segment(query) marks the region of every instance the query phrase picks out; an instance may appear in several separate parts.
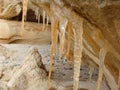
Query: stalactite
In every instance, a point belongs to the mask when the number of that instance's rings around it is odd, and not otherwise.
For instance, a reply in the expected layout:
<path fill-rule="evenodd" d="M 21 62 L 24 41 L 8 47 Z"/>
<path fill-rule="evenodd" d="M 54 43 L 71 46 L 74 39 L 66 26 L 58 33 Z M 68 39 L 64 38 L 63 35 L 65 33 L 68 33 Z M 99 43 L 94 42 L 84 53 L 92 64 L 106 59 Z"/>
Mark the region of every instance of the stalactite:
<path fill-rule="evenodd" d="M 60 39 L 59 52 L 59 60 L 61 60 L 63 48 L 63 45 L 61 44 L 62 42 L 62 36 L 61 38 L 62 34 L 60 31 L 60 36 L 59 34 Z"/>
<path fill-rule="evenodd" d="M 98 63 L 100 63 L 98 58 L 87 49 L 88 48 L 83 47 L 84 51 L 86 54 L 87 55 L 98 65 L 100 64 Z"/>
<path fill-rule="evenodd" d="M 100 48 L 99 57 L 100 63 L 99 68 L 99 72 L 97 84 L 97 90 L 100 90 L 100 88 L 103 76 L 102 63 L 102 61 L 104 61 L 106 54 L 106 52 L 104 48 L 102 48 L 101 50 Z"/>
<path fill-rule="evenodd" d="M 60 40 L 59 53 L 59 61 L 62 57 L 64 44 L 65 42 L 65 34 L 68 23 L 68 20 L 65 18 L 64 17 L 62 21 L 61 19 L 59 26 L 60 26 Z"/>
<path fill-rule="evenodd" d="M 23 36 L 24 32 L 24 22 L 27 14 L 27 10 L 28 0 L 23 0 L 23 8 L 22 21 L 22 27 L 21 36 Z"/>
<path fill-rule="evenodd" d="M 3 0 L 0 0 L 0 13 L 2 13 L 3 9 Z"/>
<path fill-rule="evenodd" d="M 118 89 L 116 90 L 120 90 L 120 69 L 119 71 L 118 82 L 118 86 L 117 87 Z"/>
<path fill-rule="evenodd" d="M 90 46 L 86 40 L 85 38 L 83 41 L 85 48 L 86 48 L 93 54 L 97 57 L 97 56 L 91 45 Z"/>
<path fill-rule="evenodd" d="M 42 30 L 44 31 L 45 27 L 45 21 L 46 15 L 45 17 L 46 14 L 44 10 L 43 11 L 43 26 Z"/>
<path fill-rule="evenodd" d="M 50 80 L 52 69 L 52 62 L 53 58 L 55 58 L 56 53 L 57 39 L 57 33 L 58 23 L 58 19 L 57 19 L 53 22 L 52 23 L 52 43 L 50 51 L 50 66 L 49 70 L 48 83 L 48 90 L 49 90 L 50 86 Z"/>
<path fill-rule="evenodd" d="M 49 23 L 49 16 L 47 14 L 47 27 Z"/>
<path fill-rule="evenodd" d="M 38 20 L 38 16 L 39 12 L 37 11 L 39 11 L 37 7 L 34 12 L 35 12 L 36 20 Z"/>
<path fill-rule="evenodd" d="M 83 42 L 83 35 L 82 37 L 83 33 L 83 18 L 81 18 L 80 25 L 80 29 L 76 30 L 74 30 L 75 43 L 74 44 L 74 79 L 73 86 L 73 90 L 78 90 L 79 78 L 80 72 L 81 60 L 82 56 Z"/>
<path fill-rule="evenodd" d="M 72 23 L 70 22 L 68 22 L 68 36 L 67 47 L 67 51 L 66 56 L 69 55 L 70 49 L 71 40 L 72 36 L 72 29 L 73 31 Z"/>
<path fill-rule="evenodd" d="M 97 90 L 100 90 L 100 88 L 103 76 L 103 72 L 101 68 L 99 66 L 99 72 L 97 84 Z"/>
<path fill-rule="evenodd" d="M 111 74 L 110 71 L 109 71 L 104 63 L 104 59 L 102 62 L 102 69 L 103 71 L 109 86 L 110 86 L 110 89 L 113 90 L 117 90 L 117 86 L 116 82 L 114 78 Z M 105 52 L 106 51 L 102 52 L 105 53 Z M 103 53 L 103 55 L 104 55 L 104 54 Z"/>
<path fill-rule="evenodd" d="M 40 24 L 40 14 L 38 14 L 38 24 Z"/>
<path fill-rule="evenodd" d="M 36 8 L 34 12 L 35 12 L 36 18 L 37 21 L 38 19 L 38 25 L 40 22 L 40 13 L 38 8 Z"/>
<path fill-rule="evenodd" d="M 61 60 L 63 49 L 65 36 L 65 30 L 61 30 L 60 33 L 60 42 L 59 55 L 59 60 Z"/>
<path fill-rule="evenodd" d="M 89 67 L 90 71 L 89 69 L 89 80 L 91 81 L 92 80 L 93 70 L 94 72 L 94 67 L 90 66 Z"/>
<path fill-rule="evenodd" d="M 104 63 L 104 59 L 102 62 L 102 69 L 104 73 L 104 75 L 107 81 L 109 86 L 110 86 L 111 90 L 117 90 L 117 86 L 115 85 L 117 85 L 114 78 L 110 73 L 108 69 L 106 67 Z M 98 65 L 100 66 L 100 62 L 98 58 L 99 57 L 97 57 L 93 54 L 86 48 L 85 47 L 83 48 L 85 53 Z M 104 53 L 106 53 L 105 50 Z"/>
<path fill-rule="evenodd" d="M 86 42 L 90 44 L 89 46 L 93 47 L 92 48 L 92 52 L 96 52 L 98 55 L 99 51 L 99 47 L 95 41 L 91 38 L 89 33 L 90 32 L 86 31 L 85 30 L 84 35 L 86 39 Z M 86 46 L 88 46 L 87 43 Z"/>

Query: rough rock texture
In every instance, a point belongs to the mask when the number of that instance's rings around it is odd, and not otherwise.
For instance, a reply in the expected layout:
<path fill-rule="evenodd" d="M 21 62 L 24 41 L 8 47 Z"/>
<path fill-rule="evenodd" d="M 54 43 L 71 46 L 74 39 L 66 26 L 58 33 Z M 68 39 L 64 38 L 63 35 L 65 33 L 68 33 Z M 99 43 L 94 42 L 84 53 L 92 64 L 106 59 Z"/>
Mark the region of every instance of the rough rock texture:
<path fill-rule="evenodd" d="M 26 22 L 25 25 L 25 29 L 24 36 L 22 37 L 20 36 L 21 26 L 21 22 L 16 21 L 2 20 L 1 18 L 0 23 L 0 43 L 21 43 L 34 44 L 34 43 L 38 44 L 42 43 L 40 44 L 44 43 L 42 44 L 46 43 L 50 43 L 51 40 L 49 39 L 51 38 L 50 31 L 50 26 L 48 25 L 47 24 L 45 28 L 43 32 L 42 30 L 42 24 L 39 24 L 31 22 Z M 43 38 L 44 37 L 46 38 Z"/>
<path fill-rule="evenodd" d="M 1 55 L 0 56 L 0 71 L 2 71 L 2 77 L 0 79 L 0 85 L 2 86 L 3 84 L 6 85 L 12 77 L 14 73 L 20 69 L 19 65 L 20 66 L 22 66 L 24 58 L 28 55 L 28 51 L 31 47 L 35 47 L 39 49 L 38 50 L 42 57 L 42 61 L 45 66 L 48 72 L 49 68 L 49 51 L 50 45 L 35 45 L 13 44 L 2 44 L 1 43 L 2 47 L 6 48 L 10 51 L 14 52 L 11 57 L 7 59 L 5 58 L 1 58 L 5 56 Z M 72 89 L 73 77 L 73 62 L 64 60 L 65 59 L 59 60 L 59 57 L 56 58 L 56 63 L 53 67 L 53 69 L 51 79 L 51 87 L 54 88 L 53 90 L 56 88 L 58 90 L 66 90 Z M 87 65 L 83 64 L 82 64 L 81 68 L 81 72 L 79 85 L 79 89 L 81 90 L 82 88 L 90 90 L 96 90 L 97 83 L 98 71 L 97 66 L 94 71 L 90 70 L 90 72 L 87 71 L 89 71 L 89 67 Z M 24 79 L 24 75 L 22 75 L 20 79 L 19 77 L 20 83 L 18 80 L 17 84 L 21 85 L 18 87 L 22 87 L 22 88 L 26 86 L 26 79 Z M 101 89 L 104 90 L 109 90 L 105 82 L 105 80 L 104 78 L 101 85 Z M 47 84 L 47 79 L 46 81 L 46 85 L 44 82 L 44 87 L 48 87 Z M 91 73 L 91 80 L 89 77 L 89 73 Z M 86 60 L 91 60 L 88 58 L 86 58 Z M 39 85 L 40 87 L 37 88 L 43 88 Z M 92 62 L 90 65 L 92 66 Z M 22 84 L 18 84 L 21 83 L 22 81 Z M 33 61 L 32 59 L 31 61 Z M 31 81 L 30 79 L 29 81 Z M 38 87 L 34 87 L 36 88 Z M 38 89 L 40 90 L 42 89 Z M 45 88 L 44 90 L 46 90 Z"/>
<path fill-rule="evenodd" d="M 3 8 L 3 0 L 0 0 L 0 4 L 1 2 L 0 7 L 0 14 L 2 12 Z"/>
<path fill-rule="evenodd" d="M 3 10 L 1 10 L 1 12 L 0 12 L 0 18 L 3 18 L 3 19 L 5 18 L 8 19 L 16 16 L 19 15 L 21 11 L 21 5 L 23 4 L 20 2 L 20 0 L 16 0 L 15 2 L 14 0 L 11 0 L 8 2 L 5 0 L 3 1 L 3 3 L 1 3 L 1 6 L 3 6 L 2 8 L 3 8 Z M 6 2 L 7 2 L 7 3 Z M 11 3 L 12 2 L 12 3 Z M 6 4 L 5 3 L 6 3 Z M 3 4 L 3 5 L 2 5 Z"/>
<path fill-rule="evenodd" d="M 3 90 L 8 90 L 9 87 L 9 90 L 34 90 L 32 89 L 39 90 L 47 90 L 47 71 L 45 67 L 42 62 L 42 58 L 37 49 L 38 48 L 31 48 L 26 56 L 25 60 L 24 60 L 23 64 L 13 69 L 12 67 L 4 68 L 6 67 L 1 68 L 1 70 L 0 70 L 2 75 L 0 77 L 0 89 Z"/>
<path fill-rule="evenodd" d="M 103 73 L 106 78 L 108 84 L 111 89 L 112 90 L 116 90 L 117 88 L 119 78 L 120 64 L 120 46 L 119 48 L 120 42 L 120 17 L 120 11 L 119 13 L 120 7 L 120 1 L 118 0 L 43 0 L 29 0 L 29 2 L 28 7 L 33 10 L 34 10 L 34 7 L 41 8 L 42 8 L 46 11 L 50 18 L 50 20 L 54 28 L 54 20 L 58 19 L 60 27 L 59 30 L 59 31 L 67 32 L 67 29 L 66 24 L 66 22 L 68 26 L 68 22 L 72 23 L 73 28 L 72 29 L 72 36 L 70 46 L 70 52 L 68 53 L 67 54 L 66 58 L 71 59 L 73 60 L 74 58 L 73 57 L 76 52 L 74 52 L 78 47 L 74 45 L 79 38 L 81 30 L 81 27 L 83 28 L 83 55 L 86 55 L 91 58 L 92 61 L 98 66 L 102 65 L 102 67 Z M 62 38 L 65 43 L 67 43 L 68 38 L 66 37 L 68 36 L 66 33 L 65 38 L 63 34 Z M 101 64 L 100 61 L 100 56 L 104 58 L 104 60 L 101 60 Z M 81 26 L 81 22 L 82 19 L 83 21 L 83 26 Z M 101 54 L 100 55 L 100 50 L 103 50 L 103 53 Z M 66 50 L 68 46 L 65 44 L 65 48 Z M 77 39 L 75 42 L 75 38 L 77 35 Z M 66 30 L 66 31 L 62 31 L 65 30 Z"/>
<path fill-rule="evenodd" d="M 11 88 L 16 88 L 16 90 L 22 90 L 20 89 L 24 90 L 28 90 L 33 89 L 39 90 L 40 81 L 42 84 L 45 84 L 41 82 L 46 82 L 47 80 L 47 72 L 41 60 L 42 58 L 37 49 L 36 48 L 32 48 L 29 52 L 23 63 L 18 69 L 14 70 L 14 73 L 12 77 L 7 84 L 8 87 Z M 41 86 L 42 88 L 42 85 Z"/>
<path fill-rule="evenodd" d="M 11 51 L 5 47 L 1 45 L 0 44 L 0 49 L 1 53 L 0 51 L 0 56 L 4 56 L 6 59 L 10 58 L 10 55 L 11 57 L 14 52 Z"/>
<path fill-rule="evenodd" d="M 105 49 L 104 51 L 106 52 L 105 59 L 102 63 L 103 63 L 103 67 L 102 68 L 107 81 L 109 86 L 113 90 L 117 89 L 118 75 L 120 67 L 119 68 L 120 62 L 120 56 L 119 37 L 119 8 L 120 10 L 119 6 L 120 2 L 118 1 L 109 1 L 111 0 L 101 1 L 102 2 L 95 0 L 85 0 L 87 1 L 79 0 L 80 1 L 74 0 L 51 0 L 51 2 L 43 1 L 42 3 L 42 1 L 37 4 L 38 5 L 44 8 L 50 17 L 51 19 L 51 24 L 53 20 L 58 19 L 60 23 L 64 18 L 65 18 L 72 23 L 74 32 L 74 29 L 78 36 L 80 35 L 79 30 L 80 32 L 81 22 L 81 18 L 83 18 L 84 19 L 83 24 L 83 44 L 84 50 L 83 48 L 84 53 L 88 55 L 96 64 L 100 65 L 99 55 L 100 49 L 104 48 Z M 30 1 L 36 3 L 32 0 Z M 61 27 L 65 28 L 64 26 Z"/>

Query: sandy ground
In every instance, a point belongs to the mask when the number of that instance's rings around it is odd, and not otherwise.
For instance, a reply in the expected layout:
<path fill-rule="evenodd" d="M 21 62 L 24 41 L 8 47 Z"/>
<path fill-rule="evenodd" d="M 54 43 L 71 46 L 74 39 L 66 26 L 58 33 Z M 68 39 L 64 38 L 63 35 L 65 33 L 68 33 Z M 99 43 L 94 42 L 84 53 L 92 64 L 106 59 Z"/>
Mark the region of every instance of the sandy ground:
<path fill-rule="evenodd" d="M 29 48 L 33 47 L 37 47 L 39 50 L 39 52 L 42 56 L 42 60 L 48 71 L 49 67 L 49 55 L 50 45 L 31 45 L 23 44 L 25 45 L 19 44 L 0 44 L 3 46 L 7 48 L 7 50 L 0 51 L 0 68 L 5 67 L 15 67 L 19 66 L 23 63 L 24 57 L 25 57 L 27 52 L 28 52 Z M 57 58 L 56 63 L 53 67 L 52 80 L 54 80 L 57 84 L 62 86 L 65 87 L 72 87 L 73 79 L 73 62 L 67 61 L 63 59 L 62 60 L 58 60 L 58 56 Z M 96 90 L 97 78 L 98 72 L 97 68 L 93 73 L 92 79 L 90 82 L 89 77 L 89 72 L 88 74 L 89 69 L 88 66 L 84 65 L 82 65 L 80 79 L 79 88 L 84 88 L 87 90 Z M 101 90 L 109 90 L 104 80 L 103 81 L 101 86 Z M 79 89 L 81 90 L 83 89 Z"/>

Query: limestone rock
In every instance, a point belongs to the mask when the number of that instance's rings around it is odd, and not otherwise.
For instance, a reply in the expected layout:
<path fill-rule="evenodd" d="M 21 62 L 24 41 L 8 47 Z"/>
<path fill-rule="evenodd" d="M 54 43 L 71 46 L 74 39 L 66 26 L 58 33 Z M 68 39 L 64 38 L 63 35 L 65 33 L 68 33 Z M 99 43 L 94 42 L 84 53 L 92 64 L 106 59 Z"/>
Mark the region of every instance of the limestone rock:
<path fill-rule="evenodd" d="M 0 90 L 9 90 L 7 86 L 7 82 L 3 81 L 0 81 Z"/>
<path fill-rule="evenodd" d="M 73 47 L 75 46 L 74 43 L 76 43 L 74 38 L 75 34 L 75 31 L 78 38 L 80 36 L 81 26 L 81 17 L 83 20 L 83 51 L 84 55 L 86 55 L 91 58 L 92 61 L 99 66 L 100 66 L 100 62 L 99 57 L 100 49 L 104 48 L 106 53 L 105 59 L 104 59 L 102 63 L 103 67 L 104 74 L 106 78 L 108 84 L 111 89 L 112 90 L 116 90 L 117 86 L 118 78 L 119 78 L 120 62 L 120 23 L 119 25 L 120 19 L 120 1 L 118 0 L 29 0 L 29 2 L 28 7 L 34 10 L 35 7 L 39 8 L 43 8 L 50 17 L 51 23 L 57 18 L 60 26 L 61 21 L 63 18 L 68 20 L 68 21 L 72 23 L 73 27 L 73 33 L 70 49 L 70 53 L 68 53 L 66 58 L 70 59 L 74 57 L 75 55 L 74 49 L 79 48 L 81 47 Z M 66 35 L 65 36 L 66 40 L 65 40 L 67 43 L 67 30 L 65 31 Z M 66 46 L 65 49 L 67 49 Z"/>
<path fill-rule="evenodd" d="M 5 57 L 5 59 L 7 59 L 11 57 L 12 57 L 12 56 L 14 52 L 5 47 L 1 45 L 0 46 L 0 56 Z"/>
<path fill-rule="evenodd" d="M 47 86 L 46 82 L 47 84 L 47 73 L 46 69 L 43 64 L 42 62 L 42 58 L 37 49 L 38 48 L 31 48 L 31 49 L 28 53 L 23 63 L 20 67 L 21 68 L 19 68 L 15 70 L 13 75 L 9 82 L 8 81 L 7 86 L 11 89 L 15 88 L 13 89 L 18 90 L 41 90 L 39 89 L 41 85 L 42 88 L 43 86 L 42 85 L 46 84 Z M 48 87 L 43 87 L 45 88 L 46 88 Z"/>
<path fill-rule="evenodd" d="M 34 43 L 38 44 L 43 43 L 41 44 L 46 43 L 50 43 L 51 40 L 50 39 L 51 37 L 50 32 L 50 28 L 49 24 L 47 27 L 46 25 L 44 31 L 42 31 L 42 24 L 38 24 L 33 22 L 26 22 L 25 25 L 25 29 L 24 36 L 21 37 L 20 35 L 21 29 L 21 22 L 16 21 L 4 20 L 0 19 L 0 43 L 15 43 L 22 44 L 20 43 L 30 44 L 34 44 Z M 42 38 L 45 37 L 44 39 Z"/>
<path fill-rule="evenodd" d="M 13 68 L 14 67 L 10 66 L 8 67 L 3 67 L 2 75 L 1 80 L 8 82 L 11 78 L 13 73 L 12 74 Z"/>

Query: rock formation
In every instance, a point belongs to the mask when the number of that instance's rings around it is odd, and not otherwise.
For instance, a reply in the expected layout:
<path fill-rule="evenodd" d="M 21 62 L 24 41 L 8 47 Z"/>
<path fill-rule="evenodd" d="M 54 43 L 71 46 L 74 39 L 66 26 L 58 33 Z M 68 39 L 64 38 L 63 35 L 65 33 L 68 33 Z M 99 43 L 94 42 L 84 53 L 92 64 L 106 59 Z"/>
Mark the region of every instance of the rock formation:
<path fill-rule="evenodd" d="M 46 90 L 48 89 L 47 85 L 48 87 L 48 71 L 47 71 L 45 66 L 43 65 L 42 58 L 37 48 L 35 48 L 31 47 L 25 58 L 21 64 L 17 66 L 4 66 L 3 64 L 3 68 L 1 65 L 0 68 L 0 89 L 3 90 L 29 90 L 33 89 L 38 90 Z M 56 81 L 51 80 L 51 85 L 50 90 L 63 90 L 66 88 L 61 85 L 62 86 L 60 86 L 56 84 Z"/>
<path fill-rule="evenodd" d="M 56 30 L 60 31 L 61 35 L 60 46 L 62 49 L 64 45 L 64 53 L 63 53 L 67 59 L 74 60 L 74 85 L 73 90 L 77 90 L 78 81 L 80 65 L 81 59 L 82 55 L 86 55 L 91 58 L 91 59 L 99 68 L 100 72 L 98 82 L 98 90 L 99 90 L 100 83 L 102 79 L 103 74 L 104 75 L 109 86 L 111 90 L 119 90 L 120 84 L 119 86 L 120 79 L 119 81 L 120 61 L 120 46 L 119 48 L 120 43 L 119 38 L 120 40 L 120 14 L 119 9 L 120 11 L 120 1 L 118 0 L 29 0 L 28 5 L 28 9 L 35 10 L 35 8 L 39 9 L 41 12 L 42 8 L 46 12 L 50 19 L 51 25 L 52 39 L 51 54 L 50 61 L 51 59 L 50 68 L 51 66 L 50 71 L 51 73 L 52 65 L 52 60 L 54 56 L 55 58 L 55 50 L 57 41 L 57 37 L 56 37 L 58 32 Z M 69 33 L 68 33 L 70 29 L 68 29 L 69 25 L 70 23 L 72 26 L 72 35 L 69 39 Z M 2 17 L 5 19 L 14 17 L 10 15 L 6 17 Z M 18 11 L 19 13 L 22 7 L 16 6 L 19 8 Z M 13 8 L 9 10 L 16 10 L 14 6 Z M 60 59 L 62 55 L 61 51 L 60 50 Z M 17 16 L 16 12 L 14 16 Z M 83 63 L 85 59 L 82 59 Z M 50 77 L 50 73 L 49 73 L 49 79 Z"/>
<path fill-rule="evenodd" d="M 13 76 L 12 77 L 7 84 L 7 85 L 10 89 L 21 90 L 21 89 L 23 90 L 27 90 L 34 89 L 39 90 L 40 86 L 38 85 L 41 85 L 41 87 L 46 88 L 42 86 L 42 85 L 46 84 L 47 80 L 47 72 L 42 62 L 42 58 L 37 49 L 36 48 L 32 48 L 28 53 L 23 63 L 18 69 L 14 70 Z"/>
<path fill-rule="evenodd" d="M 36 43 L 37 44 L 44 43 L 42 44 L 46 43 L 50 43 L 51 39 L 49 38 L 51 38 L 50 31 L 50 27 L 49 25 L 45 27 L 45 29 L 46 30 L 42 31 L 42 25 L 40 24 L 35 23 L 31 22 L 26 22 L 25 25 L 24 36 L 21 37 L 21 22 L 16 21 L 4 20 L 0 20 L 0 43 L 5 43 L 7 44 L 15 42 L 16 43 L 26 43 L 27 41 L 27 44 L 32 44 Z M 44 35 L 45 37 L 44 39 L 42 38 Z"/>

